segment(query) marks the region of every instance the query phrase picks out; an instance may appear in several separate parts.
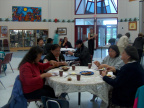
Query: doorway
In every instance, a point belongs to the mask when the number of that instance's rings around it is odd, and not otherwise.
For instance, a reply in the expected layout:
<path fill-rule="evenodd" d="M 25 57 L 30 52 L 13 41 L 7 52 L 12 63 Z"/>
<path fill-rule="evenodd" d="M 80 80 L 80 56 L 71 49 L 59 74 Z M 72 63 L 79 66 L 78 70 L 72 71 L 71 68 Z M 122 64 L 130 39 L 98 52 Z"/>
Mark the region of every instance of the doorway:
<path fill-rule="evenodd" d="M 79 39 L 83 41 L 84 43 L 86 41 L 87 43 L 88 37 L 88 33 L 90 32 L 90 28 L 94 28 L 92 29 L 95 30 L 94 27 L 95 27 L 94 24 L 94 18 L 76 18 L 75 21 L 75 42 Z"/>
<path fill-rule="evenodd" d="M 117 35 L 117 18 L 97 18 L 97 22 L 96 25 L 97 23 L 96 27 L 96 31 L 98 35 L 98 41 L 97 39 L 98 43 L 97 42 L 96 47 L 103 46 L 107 45 L 109 43 L 109 39 L 114 38 L 116 39 Z"/>
<path fill-rule="evenodd" d="M 76 30 L 75 35 L 75 41 L 81 39 L 79 40 L 86 41 L 87 41 L 88 37 L 88 33 L 90 32 L 90 28 L 93 28 L 94 30 L 94 26 L 75 26 L 75 32 Z"/>

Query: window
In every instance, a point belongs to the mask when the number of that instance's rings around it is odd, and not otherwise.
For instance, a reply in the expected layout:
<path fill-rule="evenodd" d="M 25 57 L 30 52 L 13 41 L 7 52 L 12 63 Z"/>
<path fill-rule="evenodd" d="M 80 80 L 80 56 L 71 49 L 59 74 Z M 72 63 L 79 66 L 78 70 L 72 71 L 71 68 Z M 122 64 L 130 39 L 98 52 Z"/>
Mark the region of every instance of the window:
<path fill-rule="evenodd" d="M 76 24 L 74 25 L 94 25 L 94 18 L 90 18 L 86 19 L 87 18 L 83 19 L 75 19 Z"/>
<path fill-rule="evenodd" d="M 75 14 L 94 14 L 95 6 L 95 0 L 75 0 Z"/>
<path fill-rule="evenodd" d="M 97 9 L 97 14 L 104 14 L 117 13 L 117 9 L 118 11 L 117 6 L 117 0 L 97 0 L 97 7 L 96 11 Z"/>
<path fill-rule="evenodd" d="M 37 45 L 37 38 L 41 38 L 39 37 L 43 38 L 43 41 L 46 42 L 48 35 L 48 30 L 10 30 L 10 46 L 11 48 L 16 47 L 31 47 L 35 45 Z"/>

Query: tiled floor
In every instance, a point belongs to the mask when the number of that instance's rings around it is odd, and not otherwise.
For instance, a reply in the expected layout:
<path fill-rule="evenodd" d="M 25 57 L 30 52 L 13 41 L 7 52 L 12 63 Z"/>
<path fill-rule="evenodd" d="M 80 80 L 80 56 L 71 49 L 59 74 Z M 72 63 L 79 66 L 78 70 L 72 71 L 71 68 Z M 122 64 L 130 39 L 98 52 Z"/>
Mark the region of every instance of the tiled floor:
<path fill-rule="evenodd" d="M 6 88 L 5 90 L 1 84 L 0 85 L 0 107 L 1 107 L 6 104 L 8 100 L 10 97 L 14 82 L 16 77 L 19 73 L 18 68 L 17 70 L 18 65 L 20 62 L 22 58 L 23 58 L 27 51 L 19 51 L 17 52 L 13 52 L 13 57 L 11 63 L 12 67 L 14 71 L 14 73 L 12 73 L 12 71 L 9 65 L 8 66 L 6 71 L 7 75 L 5 77 L 4 73 L 1 73 L 0 75 L 0 79 L 3 83 Z M 101 99 L 98 99 L 98 101 L 92 102 L 90 102 L 91 97 L 92 99 L 92 94 L 91 94 L 87 92 L 82 92 L 81 95 L 81 108 L 99 108 L 101 101 Z M 69 99 L 70 104 L 70 108 L 78 108 L 78 93 L 76 92 L 74 93 L 69 93 L 70 101 Z M 99 49 L 97 50 L 96 50 L 94 55 L 93 60 L 97 60 L 101 61 L 101 50 Z M 28 108 L 37 108 L 37 107 L 34 102 L 31 102 Z M 102 57 L 103 58 L 108 54 L 107 51 L 108 50 L 103 50 Z M 8 53 L 7 51 L 6 53 Z"/>

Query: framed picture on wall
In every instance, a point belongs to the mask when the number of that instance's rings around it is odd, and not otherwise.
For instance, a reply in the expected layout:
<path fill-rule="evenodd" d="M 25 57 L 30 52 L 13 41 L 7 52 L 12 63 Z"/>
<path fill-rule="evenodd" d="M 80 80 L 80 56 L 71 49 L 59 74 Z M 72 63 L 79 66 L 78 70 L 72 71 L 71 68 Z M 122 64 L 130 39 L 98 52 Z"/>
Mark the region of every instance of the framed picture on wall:
<path fill-rule="evenodd" d="M 128 26 L 129 30 L 137 30 L 137 22 L 135 21 L 131 22 L 129 22 Z"/>
<path fill-rule="evenodd" d="M 59 27 L 61 28 L 57 28 L 59 36 L 60 35 L 67 35 L 67 28 L 63 27 Z"/>
<path fill-rule="evenodd" d="M 6 26 L 0 26 L 0 34 L 1 36 L 0 37 L 7 37 L 8 31 L 8 27 Z"/>

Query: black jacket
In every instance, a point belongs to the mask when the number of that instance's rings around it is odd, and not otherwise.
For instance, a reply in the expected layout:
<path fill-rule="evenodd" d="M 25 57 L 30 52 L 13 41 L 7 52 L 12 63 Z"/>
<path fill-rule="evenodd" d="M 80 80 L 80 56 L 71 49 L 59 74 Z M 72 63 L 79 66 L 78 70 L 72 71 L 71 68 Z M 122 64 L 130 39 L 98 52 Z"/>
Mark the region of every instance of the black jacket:
<path fill-rule="evenodd" d="M 74 52 L 74 56 L 77 57 L 79 57 L 81 67 L 82 66 L 88 66 L 88 63 L 91 63 L 91 56 L 89 52 L 88 48 L 83 45 L 81 45 L 83 46 L 75 51 L 77 52 Z"/>
<path fill-rule="evenodd" d="M 46 56 L 49 52 L 50 54 L 52 44 L 51 43 L 47 43 L 44 47 L 44 53 Z"/>
<path fill-rule="evenodd" d="M 142 86 L 143 84 L 144 86 L 144 71 L 141 65 L 137 62 L 132 62 L 134 63 L 129 63 L 124 65 L 120 70 L 116 70 L 116 72 L 117 74 L 115 79 L 112 79 L 106 76 L 103 77 L 103 80 L 107 82 L 109 84 L 113 86 L 112 98 L 112 102 L 117 105 L 122 106 L 128 107 L 133 106 L 136 92 L 138 87 Z"/>
<path fill-rule="evenodd" d="M 68 40 L 67 43 L 66 42 L 64 46 L 63 47 L 64 40 L 61 44 L 61 47 L 64 48 L 67 46 L 68 48 L 72 48 L 72 46 L 70 42 Z"/>
<path fill-rule="evenodd" d="M 144 40 L 144 38 L 142 37 L 137 37 L 134 42 L 133 44 L 134 48 L 135 46 L 137 50 L 138 49 L 143 50 Z"/>
<path fill-rule="evenodd" d="M 44 59 L 47 59 L 48 61 L 52 60 L 57 61 L 54 55 L 52 55 L 54 54 L 50 52 L 50 53 L 46 55 Z M 59 61 L 65 61 L 65 59 L 62 53 L 61 55 L 60 53 L 59 57 Z"/>

